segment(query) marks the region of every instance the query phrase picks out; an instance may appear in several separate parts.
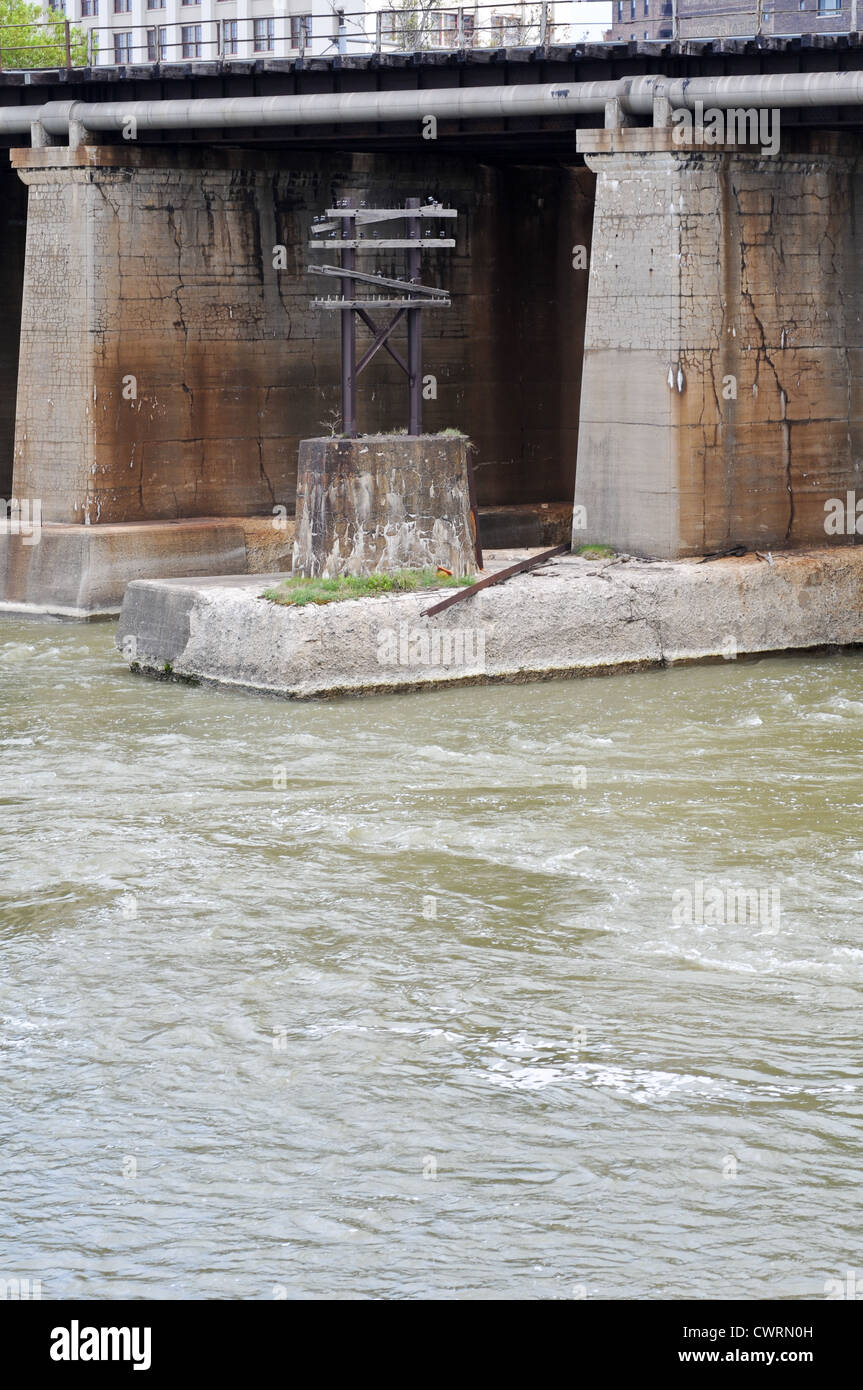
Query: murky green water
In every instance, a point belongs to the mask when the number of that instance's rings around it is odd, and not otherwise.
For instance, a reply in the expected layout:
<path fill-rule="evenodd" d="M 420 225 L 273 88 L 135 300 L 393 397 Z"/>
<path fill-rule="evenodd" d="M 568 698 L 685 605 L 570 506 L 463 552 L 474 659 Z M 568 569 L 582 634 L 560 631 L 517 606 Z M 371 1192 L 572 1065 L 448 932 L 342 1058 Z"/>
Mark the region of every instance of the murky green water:
<path fill-rule="evenodd" d="M 289 704 L 134 679 L 112 651 L 112 627 L 0 625 L 0 741 L 4 767 L 0 1030 L 0 1277 L 41 1278 L 44 1297 L 320 1297 L 823 1297 L 826 1280 L 863 1267 L 860 1221 L 863 657 L 852 655 L 764 661 L 625 677 L 320 704 Z M 699 920 L 697 883 L 781 893 L 781 921 Z M 693 921 L 677 921 L 690 891 Z"/>

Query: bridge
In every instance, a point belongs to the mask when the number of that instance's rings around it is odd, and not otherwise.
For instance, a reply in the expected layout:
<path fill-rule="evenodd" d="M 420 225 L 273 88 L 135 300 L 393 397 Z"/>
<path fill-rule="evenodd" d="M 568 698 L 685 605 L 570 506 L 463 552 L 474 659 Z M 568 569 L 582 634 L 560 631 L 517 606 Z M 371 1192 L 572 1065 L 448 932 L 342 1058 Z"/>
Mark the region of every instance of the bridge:
<path fill-rule="evenodd" d="M 463 428 L 475 442 L 478 499 L 492 537 L 548 540 L 574 502 L 573 537 L 659 558 L 695 555 L 741 546 L 763 550 L 855 542 L 855 528 L 827 536 L 824 506 L 860 487 L 863 452 L 863 287 L 856 242 L 863 212 L 860 159 L 863 45 L 855 36 L 611 45 L 67 69 L 0 76 L 0 132 L 11 166 L 2 177 L 0 304 L 7 329 L 0 346 L 0 494 L 16 503 L 0 543 L 5 606 L 82 616 L 115 611 L 128 578 L 284 568 L 289 561 L 298 440 L 338 427 L 339 345 L 311 306 L 306 254 L 312 216 L 335 201 L 432 197 L 460 209 L 456 251 L 428 252 L 428 282 L 452 289 L 453 306 L 426 329 L 426 429 Z M 384 429 L 401 416 L 401 373 L 377 361 L 360 430 Z M 39 511 L 38 538 L 23 522 Z"/>

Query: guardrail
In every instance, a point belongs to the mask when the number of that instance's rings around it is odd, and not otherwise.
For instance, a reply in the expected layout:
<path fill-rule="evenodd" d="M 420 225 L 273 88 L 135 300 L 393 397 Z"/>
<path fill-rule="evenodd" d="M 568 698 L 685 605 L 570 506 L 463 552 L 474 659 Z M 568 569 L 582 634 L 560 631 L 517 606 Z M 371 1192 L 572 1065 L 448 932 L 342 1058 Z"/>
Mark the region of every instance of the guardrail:
<path fill-rule="evenodd" d="M 857 33 L 857 0 L 842 0 L 838 9 L 820 8 L 832 0 L 817 0 L 820 9 L 801 14 L 798 0 L 757 0 L 748 8 L 733 7 L 695 15 L 680 12 L 681 0 L 610 0 L 611 25 L 555 19 L 554 3 L 506 3 L 448 6 L 440 0 L 403 8 L 394 0 L 391 8 L 336 12 L 331 15 L 275 15 L 244 18 L 182 17 L 160 24 L 161 9 L 152 9 L 152 22 L 136 25 L 123 23 L 124 14 L 110 15 L 111 24 L 87 17 L 76 23 L 60 15 L 30 24 L 0 25 L 0 71 L 221 61 L 225 62 L 272 58 L 336 57 L 347 54 L 395 54 L 427 51 L 458 52 L 480 48 L 544 48 L 596 41 L 624 46 L 633 40 L 660 45 L 675 41 Z M 803 18 L 810 27 L 803 31 L 798 26 Z"/>

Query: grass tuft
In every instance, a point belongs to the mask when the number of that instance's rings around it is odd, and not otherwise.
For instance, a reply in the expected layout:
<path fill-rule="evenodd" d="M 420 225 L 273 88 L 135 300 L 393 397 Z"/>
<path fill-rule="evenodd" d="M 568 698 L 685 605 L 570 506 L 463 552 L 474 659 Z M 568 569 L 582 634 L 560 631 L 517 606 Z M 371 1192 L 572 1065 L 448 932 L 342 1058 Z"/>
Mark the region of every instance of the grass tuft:
<path fill-rule="evenodd" d="M 304 606 L 311 603 L 322 604 L 395 592 L 408 592 L 422 589 L 466 587 L 475 581 L 472 575 L 459 578 L 427 568 L 416 570 L 404 569 L 388 573 L 376 572 L 364 577 L 346 575 L 310 578 L 292 577 L 263 593 L 263 598 L 280 605 Z"/>
<path fill-rule="evenodd" d="M 614 550 L 606 545 L 594 544 L 588 544 L 580 547 L 575 551 L 575 555 L 588 558 L 612 558 L 615 554 Z"/>

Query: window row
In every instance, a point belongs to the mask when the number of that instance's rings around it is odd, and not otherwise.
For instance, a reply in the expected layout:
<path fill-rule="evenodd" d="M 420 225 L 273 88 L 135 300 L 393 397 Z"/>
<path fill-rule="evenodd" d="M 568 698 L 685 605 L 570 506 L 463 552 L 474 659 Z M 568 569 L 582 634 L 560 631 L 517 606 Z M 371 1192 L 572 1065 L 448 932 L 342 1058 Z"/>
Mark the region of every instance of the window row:
<path fill-rule="evenodd" d="M 203 24 L 180 25 L 179 55 L 184 59 L 202 58 L 204 54 Z M 165 60 L 178 55 L 171 52 L 167 25 L 147 29 L 147 60 L 153 62 Z M 253 20 L 253 48 L 255 52 L 273 52 L 275 47 L 275 19 L 268 18 Z M 113 34 L 114 60 L 117 65 L 127 65 L 133 62 L 134 35 L 132 31 Z M 239 54 L 239 20 L 221 20 L 222 53 L 229 56 Z M 306 45 L 311 42 L 312 15 L 291 17 L 290 26 L 291 32 L 290 43 L 292 48 L 301 48 L 301 36 Z"/>

